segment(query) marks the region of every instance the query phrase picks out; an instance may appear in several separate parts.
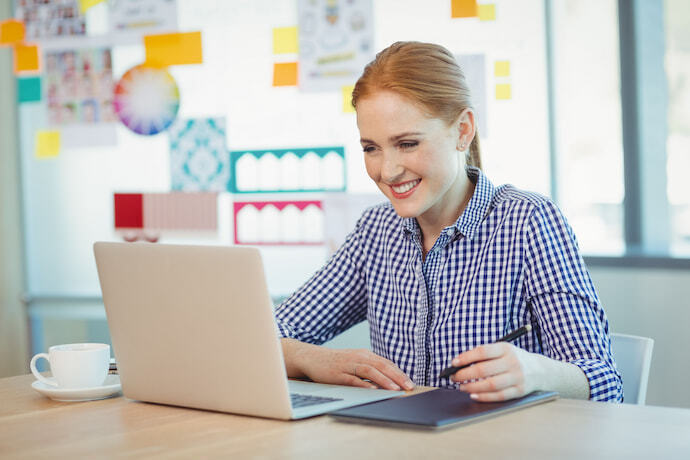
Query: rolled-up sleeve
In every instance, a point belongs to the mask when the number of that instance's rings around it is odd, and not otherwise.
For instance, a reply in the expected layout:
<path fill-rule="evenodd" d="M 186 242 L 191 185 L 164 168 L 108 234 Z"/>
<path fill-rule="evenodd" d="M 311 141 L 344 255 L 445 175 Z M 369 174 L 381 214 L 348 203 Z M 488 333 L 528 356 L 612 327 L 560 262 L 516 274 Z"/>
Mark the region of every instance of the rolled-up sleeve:
<path fill-rule="evenodd" d="M 345 242 L 323 267 L 318 271 L 301 287 L 276 309 L 276 322 L 280 338 L 292 338 L 312 344 L 322 344 L 366 318 L 367 306 L 365 280 L 358 262 L 361 256 L 360 233 L 362 218 L 355 229 L 347 238 Z"/>
<path fill-rule="evenodd" d="M 589 382 L 591 400 L 619 402 L 623 400 L 622 383 L 611 350 L 608 321 L 583 260 L 579 252 L 574 234 L 559 209 L 550 200 L 535 209 L 528 225 L 526 258 L 527 262 L 526 282 L 527 298 L 538 321 L 544 354 L 551 358 L 576 365 L 583 371 Z"/>

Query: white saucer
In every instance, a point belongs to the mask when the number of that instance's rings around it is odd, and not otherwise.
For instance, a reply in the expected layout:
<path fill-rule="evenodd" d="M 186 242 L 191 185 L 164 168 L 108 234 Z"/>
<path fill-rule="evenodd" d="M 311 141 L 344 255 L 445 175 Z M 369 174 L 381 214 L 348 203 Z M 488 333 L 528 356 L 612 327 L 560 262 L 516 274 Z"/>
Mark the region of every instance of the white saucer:
<path fill-rule="evenodd" d="M 106 379 L 103 385 L 95 387 L 72 389 L 68 389 L 51 386 L 37 380 L 30 385 L 40 393 L 54 400 L 71 402 L 97 400 L 111 397 L 120 392 L 121 387 L 119 375 L 113 374 L 109 374 Z M 47 377 L 50 381 L 54 379 L 51 377 Z"/>

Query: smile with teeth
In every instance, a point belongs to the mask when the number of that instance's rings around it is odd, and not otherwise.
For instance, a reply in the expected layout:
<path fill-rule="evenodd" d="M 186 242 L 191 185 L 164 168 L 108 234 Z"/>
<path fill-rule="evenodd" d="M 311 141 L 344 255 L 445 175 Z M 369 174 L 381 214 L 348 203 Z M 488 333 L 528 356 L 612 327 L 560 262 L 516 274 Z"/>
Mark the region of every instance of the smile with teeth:
<path fill-rule="evenodd" d="M 391 187 L 395 193 L 399 194 L 403 194 L 407 192 L 417 186 L 421 180 L 422 179 L 418 179 L 416 180 L 407 182 L 403 184 L 399 185 L 394 185 L 396 186 L 391 185 Z"/>

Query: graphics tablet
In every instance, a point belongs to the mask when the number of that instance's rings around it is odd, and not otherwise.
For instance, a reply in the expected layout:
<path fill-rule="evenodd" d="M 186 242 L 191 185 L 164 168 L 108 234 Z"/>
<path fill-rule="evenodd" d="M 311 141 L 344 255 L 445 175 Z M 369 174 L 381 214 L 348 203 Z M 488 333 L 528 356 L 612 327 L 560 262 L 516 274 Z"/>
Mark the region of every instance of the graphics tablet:
<path fill-rule="evenodd" d="M 555 392 L 534 392 L 521 398 L 500 402 L 477 402 L 471 399 L 467 393 L 453 389 L 437 389 L 408 397 L 401 397 L 331 412 L 329 415 L 341 422 L 349 422 L 434 430 L 448 428 L 462 424 L 468 424 L 505 413 L 556 399 L 559 395 Z"/>

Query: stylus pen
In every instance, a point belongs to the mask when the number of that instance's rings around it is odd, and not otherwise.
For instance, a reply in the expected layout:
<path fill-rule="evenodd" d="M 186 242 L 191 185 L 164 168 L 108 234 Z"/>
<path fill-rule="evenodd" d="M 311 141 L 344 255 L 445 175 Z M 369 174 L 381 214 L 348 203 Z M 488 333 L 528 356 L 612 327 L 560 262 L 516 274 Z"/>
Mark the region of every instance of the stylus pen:
<path fill-rule="evenodd" d="M 531 325 L 527 324 L 511 332 L 497 340 L 497 342 L 509 342 L 514 340 L 531 331 L 532 327 Z M 458 371 L 467 367 L 475 363 L 470 363 L 458 367 L 454 366 L 449 367 L 445 369 L 440 373 L 439 378 L 448 378 L 454 374 Z"/>

